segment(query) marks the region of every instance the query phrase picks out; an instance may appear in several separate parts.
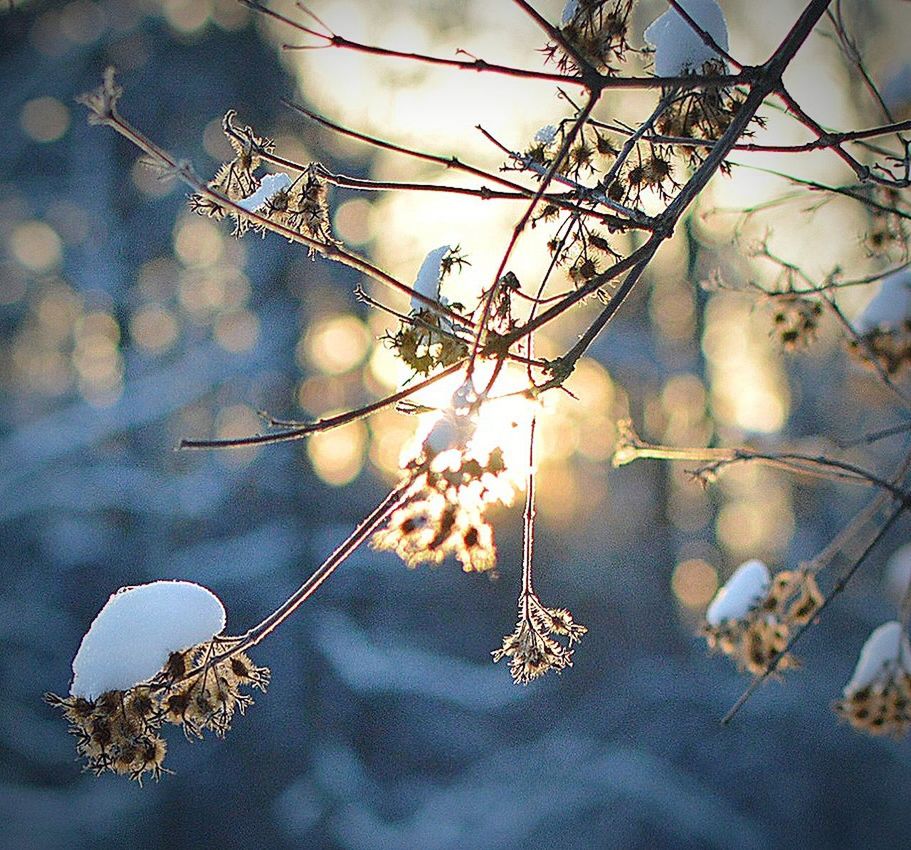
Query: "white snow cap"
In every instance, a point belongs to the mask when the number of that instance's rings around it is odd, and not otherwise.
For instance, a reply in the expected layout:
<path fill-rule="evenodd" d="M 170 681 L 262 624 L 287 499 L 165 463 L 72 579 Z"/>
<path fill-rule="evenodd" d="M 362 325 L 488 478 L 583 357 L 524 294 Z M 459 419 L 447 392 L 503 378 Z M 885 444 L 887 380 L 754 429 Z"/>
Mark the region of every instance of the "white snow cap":
<path fill-rule="evenodd" d="M 741 564 L 715 596 L 706 611 L 705 618 L 710 626 L 719 626 L 723 621 L 742 619 L 765 598 L 768 593 L 771 580 L 768 568 L 762 561 L 754 559 Z"/>
<path fill-rule="evenodd" d="M 889 275 L 882 280 L 877 293 L 864 310 L 856 324 L 856 330 L 860 333 L 866 333 L 879 327 L 896 327 L 904 320 L 911 317 L 911 271 L 906 269 Z"/>
<path fill-rule="evenodd" d="M 647 28 L 644 34 L 645 41 L 655 48 L 655 71 L 658 76 L 678 76 L 687 71 L 698 71 L 707 60 L 722 58 L 703 41 L 701 37 L 675 9 L 670 8 Z M 680 5 L 704 31 L 708 33 L 724 51 L 728 51 L 728 30 L 723 12 L 715 0 L 679 0 Z"/>
<path fill-rule="evenodd" d="M 225 611 L 221 602 L 212 592 L 195 583 L 183 581 L 158 581 L 124 588 L 112 594 L 96 617 L 81 643 L 72 665 L 74 676 L 70 691 L 71 695 L 92 700 L 109 690 L 125 690 L 154 676 L 163 668 L 170 654 L 210 640 L 225 628 Z"/>
<path fill-rule="evenodd" d="M 439 300 L 439 291 L 442 272 L 442 262 L 444 258 L 452 249 L 450 245 L 443 245 L 429 252 L 422 263 L 413 286 L 415 291 L 431 299 Z M 428 305 L 416 298 L 412 297 L 411 306 L 413 312 L 428 309 Z"/>
<path fill-rule="evenodd" d="M 578 10 L 579 4 L 579 0 L 567 0 L 563 9 L 561 19 L 561 25 L 564 26 L 568 25 L 572 20 Z"/>
<path fill-rule="evenodd" d="M 546 125 L 538 130 L 535 134 L 534 138 L 535 142 L 547 145 L 551 144 L 555 139 L 557 132 L 557 127 L 554 125 Z"/>
<path fill-rule="evenodd" d="M 844 689 L 844 695 L 849 696 L 872 684 L 890 667 L 897 666 L 911 674 L 911 645 L 902 625 L 897 621 L 889 621 L 876 628 L 870 635 L 862 648 L 852 677 Z"/>
<path fill-rule="evenodd" d="M 430 455 L 435 455 L 454 448 L 463 449 L 474 435 L 476 423 L 473 417 L 469 414 L 470 406 L 477 398 L 471 379 L 467 380 L 453 393 L 450 409 L 444 411 L 428 433 L 424 440 L 423 445 Z"/>
<path fill-rule="evenodd" d="M 237 201 L 237 205 L 250 212 L 255 212 L 265 205 L 267 201 L 279 192 L 287 189 L 292 185 L 292 180 L 286 173 L 266 174 L 262 179 L 258 188 L 253 194 Z"/>

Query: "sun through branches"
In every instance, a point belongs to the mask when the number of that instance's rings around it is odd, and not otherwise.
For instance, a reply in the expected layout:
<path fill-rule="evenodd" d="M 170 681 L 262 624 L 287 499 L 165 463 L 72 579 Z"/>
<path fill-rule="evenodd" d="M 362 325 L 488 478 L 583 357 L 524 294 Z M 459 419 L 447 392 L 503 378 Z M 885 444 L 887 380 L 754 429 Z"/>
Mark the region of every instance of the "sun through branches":
<path fill-rule="evenodd" d="M 355 548 L 365 543 L 399 556 L 409 568 L 454 558 L 466 572 L 493 572 L 499 563 L 490 511 L 525 490 L 524 543 L 516 628 L 492 654 L 495 661 L 506 659 L 517 684 L 568 668 L 585 629 L 566 608 L 542 604 L 533 577 L 538 460 L 548 446 L 537 445 L 550 398 L 571 392 L 566 384 L 629 295 L 648 275 L 657 251 L 675 234 L 711 179 L 731 174 L 750 153 L 827 153 L 839 160 L 857 182 L 836 188 L 783 174 L 803 194 L 845 196 L 869 212 L 882 258 L 865 277 L 847 280 L 838 268 L 822 281 L 763 245 L 747 255 L 779 270 L 774 289 L 715 276 L 709 289 L 738 289 L 773 307 L 770 334 L 795 353 L 813 345 L 822 326 L 839 328 L 846 349 L 865 362 L 907 417 L 911 409 L 899 381 L 911 359 L 907 258 L 908 122 L 886 121 L 862 130 L 827 130 L 794 101 L 781 76 L 818 25 L 834 25 L 825 0 L 808 0 L 760 67 L 744 66 L 730 54 L 726 16 L 716 0 L 675 0 L 646 28 L 634 0 L 568 0 L 557 23 L 523 0 L 512 0 L 515 14 L 527 16 L 541 30 L 537 68 L 497 64 L 463 50 L 454 59 L 349 40 L 303 6 L 295 19 L 262 2 L 248 3 L 290 38 L 304 39 L 286 49 L 347 50 L 388 61 L 515 78 L 530 86 L 557 86 L 560 96 L 552 120 L 525 139 L 504 139 L 477 127 L 501 167 L 485 169 L 454 153 L 434 153 L 348 127 L 295 102 L 287 104 L 297 116 L 356 143 L 464 178 L 469 184 L 376 181 L 335 173 L 319 162 L 296 162 L 229 108 L 222 125 L 234 155 L 210 177 L 201 176 L 123 118 L 118 106 L 123 93 L 109 69 L 99 89 L 82 97 L 92 123 L 110 127 L 140 148 L 153 166 L 190 186 L 190 210 L 217 221 L 231 219 L 234 236 L 269 232 L 298 245 L 312 256 L 344 264 L 363 276 L 355 294 L 366 306 L 392 319 L 381 340 L 405 371 L 398 390 L 368 405 L 311 422 L 267 421 L 263 432 L 232 439 L 184 440 L 183 448 L 224 449 L 300 440 L 388 409 L 419 420 L 392 492 L 274 613 L 239 637 L 224 637 L 221 626 L 190 639 L 175 634 L 156 670 L 145 669 L 97 692 L 48 698 L 64 711 L 91 770 L 159 777 L 165 745 L 158 732 L 165 723 L 180 725 L 188 737 L 223 733 L 251 701 L 244 688 L 265 688 L 269 675 L 245 655 L 307 600 Z M 792 645 L 822 614 L 910 502 L 905 480 L 911 459 L 892 472 L 879 473 L 842 455 L 771 445 L 723 446 L 720 430 L 707 448 L 664 445 L 639 439 L 630 421 L 606 410 L 618 423 L 614 465 L 650 458 L 698 463 L 693 475 L 707 487 L 734 466 L 750 464 L 872 490 L 876 494 L 853 526 L 810 562 L 772 573 L 756 558 L 740 566 L 706 611 L 703 633 L 709 643 L 755 677 L 751 689 L 774 672 L 797 666 Z M 345 244 L 332 226 L 335 187 L 361 192 L 430 192 L 508 206 L 513 223 L 492 263 L 474 261 L 470 244 L 455 231 L 445 244 L 425 246 L 425 260 L 403 280 Z M 907 612 L 864 656 L 875 657 L 851 683 L 836 710 L 859 729 L 902 732 L 907 726 Z M 852 326 L 835 297 L 846 287 L 879 284 L 883 285 L 867 316 Z M 535 337 L 571 314 L 579 323 L 567 350 L 536 356 Z M 771 135 L 765 119 L 776 109 L 811 135 L 805 144 L 781 144 Z M 516 271 L 531 230 L 547 233 L 544 259 L 532 275 Z M 614 92 L 637 91 L 650 104 L 645 114 L 619 114 Z M 840 558 L 847 564 L 824 595 L 816 580 Z"/>

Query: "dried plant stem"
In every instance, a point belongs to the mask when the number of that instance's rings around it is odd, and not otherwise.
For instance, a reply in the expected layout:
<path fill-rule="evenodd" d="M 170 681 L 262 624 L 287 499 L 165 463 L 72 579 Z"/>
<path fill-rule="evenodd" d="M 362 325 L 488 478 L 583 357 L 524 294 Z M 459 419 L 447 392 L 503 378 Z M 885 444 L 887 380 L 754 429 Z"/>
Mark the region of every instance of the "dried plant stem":
<path fill-rule="evenodd" d="M 862 542 L 865 538 L 864 530 L 872 523 L 878 515 L 896 500 L 895 495 L 888 491 L 880 493 L 839 532 L 826 547 L 810 560 L 801 564 L 801 568 L 815 573 L 827 568 L 839 554 L 845 555 L 852 547 L 861 552 L 866 544 Z M 911 467 L 911 457 L 903 463 L 893 481 L 900 482 Z"/>
<path fill-rule="evenodd" d="M 859 130 L 830 132 L 806 143 L 777 145 L 769 144 L 740 142 L 733 147 L 734 151 L 785 153 L 804 153 L 831 148 L 836 145 L 896 134 L 911 129 L 911 119 Z M 644 135 L 643 139 L 650 142 L 685 147 L 711 148 L 718 140 L 670 136 L 650 133 Z M 634 131 L 614 124 L 607 125 L 600 122 L 592 122 L 597 126 L 602 126 L 612 132 L 629 136 Z"/>
<path fill-rule="evenodd" d="M 490 314 L 502 276 L 505 274 L 507 264 L 518 241 L 520 236 L 531 219 L 539 201 L 547 190 L 554 176 L 564 163 L 574 142 L 598 101 L 598 94 L 593 93 L 589 97 L 585 105 L 575 119 L 563 138 L 560 147 L 554 156 L 536 192 L 524 213 L 514 227 L 482 307 L 481 316 L 476 328 L 471 353 L 466 370 L 466 380 L 470 380 L 478 357 Z"/>
<path fill-rule="evenodd" d="M 246 209 L 222 193 L 211 188 L 205 181 L 198 177 L 188 163 L 178 161 L 168 152 L 154 143 L 122 117 L 116 110 L 101 120 L 142 150 L 156 162 L 164 166 L 166 171 L 175 175 L 201 195 L 237 215 L 248 219 L 257 226 L 265 228 L 295 242 L 302 244 L 327 257 L 359 271 L 382 284 L 413 298 L 454 321 L 469 327 L 474 327 L 471 320 L 408 286 L 364 259 L 350 252 L 334 242 L 327 242 L 315 239 L 257 213 Z"/>
<path fill-rule="evenodd" d="M 705 45 L 725 59 L 727 63 L 739 71 L 745 67 L 735 59 L 729 52 L 722 48 L 710 34 L 698 24 L 682 5 L 678 0 L 667 0 L 668 3 L 674 10 L 701 39 Z"/>
<path fill-rule="evenodd" d="M 434 384 L 462 368 L 464 363 L 463 359 L 426 379 L 372 403 L 353 410 L 313 422 L 299 424 L 285 431 L 269 434 L 260 434 L 247 437 L 205 440 L 183 439 L 179 445 L 180 449 L 240 448 L 299 440 L 312 434 L 330 430 L 366 417 L 378 411 L 391 406 Z"/>
<path fill-rule="evenodd" d="M 894 508 L 858 557 L 838 580 L 832 589 L 815 612 L 815 617 L 804 624 L 794 632 L 784 649 L 775 655 L 763 672 L 754 678 L 732 707 L 721 720 L 721 725 L 728 725 L 757 689 L 769 678 L 807 630 L 816 622 L 823 612 L 845 588 L 872 551 L 883 538 L 906 509 L 905 504 Z"/>
<path fill-rule="evenodd" d="M 212 658 L 205 665 L 187 672 L 180 680 L 190 679 L 205 668 L 245 651 L 261 642 L 298 610 L 352 553 L 358 549 L 407 498 L 413 480 L 409 478 L 400 483 L 380 503 L 309 577 L 306 581 L 279 606 L 261 621 L 239 637 L 227 639 L 228 649 Z"/>
<path fill-rule="evenodd" d="M 368 144 L 379 149 L 392 151 L 423 161 L 432 163 L 481 178 L 510 189 L 529 199 L 534 198 L 540 189 L 529 189 L 513 181 L 464 162 L 454 156 L 447 157 L 406 147 L 341 125 L 292 101 L 284 100 L 285 105 L 332 131 Z M 649 223 L 639 218 L 633 221 L 601 213 L 601 220 L 619 227 L 649 229 Z M 559 195 L 549 194 L 547 198 L 548 202 L 568 212 L 579 213 L 582 208 L 570 201 L 561 199 Z"/>
<path fill-rule="evenodd" d="M 675 461 L 697 461 L 707 463 L 704 467 L 695 470 L 694 474 L 701 477 L 718 474 L 724 467 L 743 462 L 752 462 L 811 477 L 836 480 L 840 482 L 879 487 L 890 494 L 891 498 L 909 501 L 911 497 L 903 489 L 892 482 L 854 464 L 820 455 L 815 456 L 792 452 L 770 452 L 741 448 L 674 447 L 637 441 L 630 446 L 631 460 L 645 458 Z M 621 466 L 629 461 L 623 460 Z"/>

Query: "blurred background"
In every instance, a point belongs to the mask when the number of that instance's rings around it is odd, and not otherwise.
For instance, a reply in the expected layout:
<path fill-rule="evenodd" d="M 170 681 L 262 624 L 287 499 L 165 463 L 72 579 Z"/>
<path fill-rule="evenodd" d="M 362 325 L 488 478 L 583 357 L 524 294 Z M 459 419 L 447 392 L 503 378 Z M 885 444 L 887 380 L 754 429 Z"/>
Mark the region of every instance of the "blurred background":
<path fill-rule="evenodd" d="M 733 470 L 707 490 L 689 479 L 685 467 L 647 461 L 611 470 L 615 419 L 629 414 L 648 439 L 680 445 L 792 439 L 814 451 L 901 420 L 887 391 L 846 356 L 837 329 L 824 324 L 814 345 L 798 355 L 784 353 L 773 336 L 772 307 L 755 296 L 700 288 L 716 269 L 730 286 L 775 286 L 779 268 L 748 256 L 756 238 L 818 278 L 834 268 L 869 274 L 900 258 L 889 245 L 870 245 L 876 225 L 857 203 L 805 194 L 750 216 L 741 212 L 794 190 L 786 181 L 745 167 L 715 181 L 568 385 L 580 400 L 557 394 L 542 420 L 537 585 L 545 604 L 566 606 L 590 629 L 568 672 L 517 688 L 488 655 L 513 628 L 521 560 L 520 509 L 498 510 L 499 577 L 463 575 L 454 563 L 411 572 L 390 555 L 361 550 L 254 657 L 273 670 L 273 685 L 224 740 L 190 744 L 171 734 L 167 764 L 175 773 L 141 788 L 118 777 L 83 775 L 63 722 L 40 699 L 45 690 L 68 691 L 71 659 L 94 614 L 117 587 L 165 577 L 200 581 L 224 599 L 235 634 L 272 610 L 385 494 L 415 422 L 391 411 L 303 443 L 230 453 L 176 452 L 180 437 L 238 436 L 259 430 L 258 410 L 303 419 L 357 406 L 391 391 L 403 377 L 380 337 L 392 324 L 353 297 L 360 277 L 271 236 L 233 239 L 229 226 L 191 215 L 183 187 L 157 177 L 130 145 L 104 128 L 89 127 L 74 96 L 97 85 L 103 67 L 115 64 L 126 91 L 121 111 L 144 132 L 209 176 L 231 154 L 220 128 L 229 107 L 290 158 L 362 177 L 478 185 L 415 160 L 374 150 L 308 124 L 280 103 L 289 96 L 363 131 L 496 170 L 503 158 L 474 128 L 479 123 L 512 148 L 525 148 L 536 129 L 569 113 L 549 84 L 494 79 L 336 51 L 282 51 L 308 40 L 230 0 L 14 0 L 0 16 L 0 404 L 0 679 L 0 845 L 11 848 L 184 847 L 430 848 L 893 847 L 908 843 L 909 743 L 859 737 L 831 712 L 867 632 L 893 615 L 911 568 L 907 521 L 900 522 L 844 595 L 798 646 L 805 668 L 761 689 L 729 729 L 717 723 L 746 683 L 724 658 L 710 658 L 697 632 L 701 614 L 720 582 L 750 556 L 784 569 L 817 553 L 870 495 L 751 466 Z M 468 300 L 489 280 L 520 206 L 432 193 L 336 192 L 330 197 L 335 232 L 349 245 L 408 282 L 430 248 L 457 242 L 472 262 L 444 293 Z M 347 38 L 449 56 L 459 47 L 490 61 L 540 68 L 544 39 L 510 2 L 316 0 L 313 10 Z M 786 78 L 798 100 L 823 123 L 841 128 L 875 125 L 880 117 L 823 24 Z M 907 3 L 854 3 L 867 66 L 900 115 L 911 101 Z M 734 56 L 756 64 L 770 53 L 803 7 L 792 0 L 755 4 L 725 1 Z M 821 155 L 748 161 L 831 184 L 849 181 L 837 158 Z M 542 357 L 563 352 L 597 309 L 593 304 L 537 338 Z M 598 116 L 633 123 L 649 114 L 654 95 L 627 93 L 607 97 Z M 525 239 L 512 267 L 522 281 L 540 275 L 548 234 L 542 225 Z M 899 437 L 847 455 L 885 474 L 903 454 Z M 768 123 L 778 141 L 804 141 L 801 131 L 770 109 Z M 643 0 L 634 13 L 632 43 L 665 5 Z M 846 291 L 841 306 L 855 316 L 873 292 Z M 561 3 L 538 4 L 557 21 Z"/>

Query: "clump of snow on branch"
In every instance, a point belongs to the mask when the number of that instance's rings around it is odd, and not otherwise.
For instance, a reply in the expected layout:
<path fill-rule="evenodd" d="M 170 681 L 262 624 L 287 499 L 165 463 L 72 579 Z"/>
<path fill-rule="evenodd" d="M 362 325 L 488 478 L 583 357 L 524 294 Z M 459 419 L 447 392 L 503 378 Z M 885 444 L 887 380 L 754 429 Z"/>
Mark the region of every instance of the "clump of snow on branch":
<path fill-rule="evenodd" d="M 422 263 L 413 287 L 416 292 L 435 301 L 439 301 L 439 292 L 443 269 L 443 260 L 452 249 L 451 245 L 443 245 L 429 252 Z M 428 306 L 418 298 L 412 297 L 411 307 L 413 311 L 427 310 Z"/>
<path fill-rule="evenodd" d="M 237 205 L 249 212 L 255 212 L 264 206 L 273 197 L 280 192 L 285 191 L 292 185 L 291 179 L 286 173 L 266 174 L 262 179 L 257 190 L 252 194 L 237 201 Z"/>
<path fill-rule="evenodd" d="M 852 678 L 844 688 L 845 697 L 869 687 L 887 675 L 896 672 L 911 673 L 911 645 L 903 627 L 898 621 L 890 621 L 880 626 L 871 633 L 861 650 Z"/>
<path fill-rule="evenodd" d="M 572 21 L 578 10 L 579 4 L 579 0 L 567 0 L 562 12 L 561 23 L 564 27 Z"/>
<path fill-rule="evenodd" d="M 544 145 L 545 147 L 553 143 L 557 133 L 557 127 L 554 125 L 547 125 L 542 127 L 535 133 L 534 140 L 536 142 Z"/>
<path fill-rule="evenodd" d="M 717 593 L 706 611 L 705 618 L 710 626 L 719 626 L 725 621 L 742 619 L 768 595 L 771 580 L 768 568 L 762 561 L 754 559 L 741 564 L 726 583 Z"/>
<path fill-rule="evenodd" d="M 675 9 L 670 8 L 647 28 L 644 34 L 645 41 L 655 48 L 655 71 L 658 76 L 677 76 L 688 72 L 699 71 L 706 62 L 722 60 L 721 56 L 704 42 L 702 38 Z M 728 30 L 723 12 L 715 0 L 680 0 L 680 5 L 705 32 L 709 34 L 721 49 L 728 51 Z"/>
<path fill-rule="evenodd" d="M 463 450 L 474 435 L 477 422 L 471 411 L 472 404 L 478 398 L 469 379 L 453 393 L 450 407 L 442 412 L 425 437 L 422 444 L 425 453 L 428 457 L 435 456 L 453 449 Z"/>
<path fill-rule="evenodd" d="M 862 334 L 881 328 L 899 328 L 906 319 L 911 318 L 911 273 L 906 270 L 887 275 L 881 282 L 877 293 L 864 310 L 856 324 L 856 330 Z"/>
<path fill-rule="evenodd" d="M 82 641 L 73 663 L 73 680 L 70 690 L 72 696 L 93 700 L 108 690 L 125 691 L 157 674 L 165 665 L 170 655 L 210 640 L 225 628 L 225 609 L 216 595 L 198 584 L 182 581 L 157 581 L 152 583 L 124 588 L 112 595 L 96 617 Z"/>

